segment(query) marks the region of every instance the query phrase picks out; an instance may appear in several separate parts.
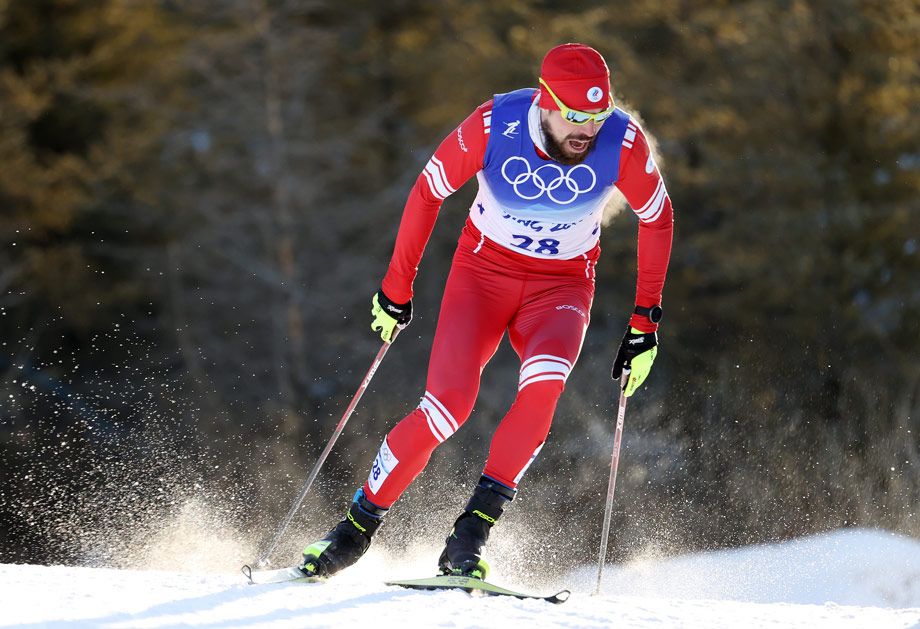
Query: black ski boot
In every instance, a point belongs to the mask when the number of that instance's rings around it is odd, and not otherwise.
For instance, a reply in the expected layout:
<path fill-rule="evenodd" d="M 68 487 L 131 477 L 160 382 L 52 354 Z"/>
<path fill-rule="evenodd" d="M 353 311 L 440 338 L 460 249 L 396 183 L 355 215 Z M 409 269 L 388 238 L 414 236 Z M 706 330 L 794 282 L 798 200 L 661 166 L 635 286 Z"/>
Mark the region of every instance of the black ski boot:
<path fill-rule="evenodd" d="M 442 574 L 472 576 L 483 580 L 487 577 L 489 566 L 481 557 L 482 550 L 488 539 L 491 528 L 503 512 L 504 505 L 514 499 L 516 491 L 484 476 L 480 480 L 464 511 L 455 522 L 439 560 L 439 568 Z"/>
<path fill-rule="evenodd" d="M 320 540 L 308 546 L 303 552 L 303 562 L 299 567 L 306 575 L 323 577 L 330 576 L 355 563 L 367 551 L 374 533 L 378 529 L 387 510 L 375 506 L 366 499 L 363 492 L 359 490 L 344 519 Z"/>

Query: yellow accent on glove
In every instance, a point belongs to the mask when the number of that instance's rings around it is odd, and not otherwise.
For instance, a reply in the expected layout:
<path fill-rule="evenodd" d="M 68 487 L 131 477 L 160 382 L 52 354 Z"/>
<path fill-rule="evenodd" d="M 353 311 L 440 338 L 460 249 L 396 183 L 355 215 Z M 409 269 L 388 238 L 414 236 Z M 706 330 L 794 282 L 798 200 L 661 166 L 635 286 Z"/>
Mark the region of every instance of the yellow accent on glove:
<path fill-rule="evenodd" d="M 373 319 L 371 326 L 371 330 L 375 332 L 379 332 L 382 340 L 388 343 L 392 342 L 394 331 L 397 327 L 398 321 L 387 313 L 380 305 L 376 293 L 372 299 L 372 308 L 371 312 Z"/>
<path fill-rule="evenodd" d="M 643 383 L 650 372 L 652 366 L 657 354 L 657 346 L 650 349 L 635 356 L 631 359 L 628 379 L 627 384 L 624 390 L 624 394 L 628 397 L 632 396 L 635 392 Z M 635 334 L 643 334 L 643 331 L 631 327 L 631 332 Z"/>

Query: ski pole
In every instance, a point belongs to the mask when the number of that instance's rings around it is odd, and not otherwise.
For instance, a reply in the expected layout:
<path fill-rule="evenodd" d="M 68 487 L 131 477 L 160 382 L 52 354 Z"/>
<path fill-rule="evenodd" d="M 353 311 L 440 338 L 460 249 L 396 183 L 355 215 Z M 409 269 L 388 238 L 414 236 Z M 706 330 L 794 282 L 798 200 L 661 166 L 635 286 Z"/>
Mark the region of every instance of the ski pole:
<path fill-rule="evenodd" d="M 624 392 L 629 375 L 628 371 L 624 370 L 621 376 L 620 385 L 619 403 L 608 485 L 600 548 L 596 588 L 594 595 L 600 594 L 603 571 L 605 563 L 608 539 L 612 513 L 613 502 L 622 436 L 625 417 L 627 398 Z"/>
<path fill-rule="evenodd" d="M 398 327 L 394 329 L 390 342 L 385 341 L 376 356 L 351 402 L 345 411 L 334 432 L 311 471 L 298 496 L 278 528 L 272 541 L 260 556 L 255 564 L 256 568 L 266 567 L 268 558 L 275 548 L 304 500 L 321 467 L 330 453 L 336 441 L 341 434 L 347 422 L 364 393 L 390 346 L 397 336 L 401 328 Z"/>

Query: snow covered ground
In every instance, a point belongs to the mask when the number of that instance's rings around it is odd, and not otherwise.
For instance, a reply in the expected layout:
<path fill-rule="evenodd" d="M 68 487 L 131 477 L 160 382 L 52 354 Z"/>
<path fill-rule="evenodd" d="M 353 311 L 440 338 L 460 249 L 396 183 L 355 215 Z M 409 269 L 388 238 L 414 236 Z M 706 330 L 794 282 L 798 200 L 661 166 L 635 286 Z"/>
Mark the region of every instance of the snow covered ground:
<path fill-rule="evenodd" d="M 28 565 L 0 565 L 0 626 L 41 627 L 300 627 L 429 627 L 498 627 L 743 628 L 920 628 L 920 541 L 880 531 L 851 529 L 791 542 L 657 560 L 647 560 L 606 568 L 602 595 L 593 596 L 597 567 L 590 566 L 532 589 L 548 594 L 566 586 L 574 592 L 567 603 L 560 605 L 506 598 L 474 598 L 462 592 L 422 592 L 384 586 L 382 579 L 429 576 L 412 558 L 399 566 L 372 552 L 358 565 L 325 584 L 246 585 L 241 574 L 207 574 Z M 505 578 L 495 580 L 505 586 L 525 586 Z"/>

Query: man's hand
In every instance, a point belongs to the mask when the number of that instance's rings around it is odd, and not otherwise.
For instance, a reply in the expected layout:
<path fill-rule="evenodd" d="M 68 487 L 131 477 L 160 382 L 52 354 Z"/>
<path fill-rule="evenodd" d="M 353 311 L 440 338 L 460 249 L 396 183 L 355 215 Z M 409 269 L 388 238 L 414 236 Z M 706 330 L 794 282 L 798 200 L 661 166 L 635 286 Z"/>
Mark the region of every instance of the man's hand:
<path fill-rule="evenodd" d="M 657 333 L 645 333 L 634 328 L 629 328 L 624 336 L 614 361 L 611 375 L 614 380 L 618 381 L 624 371 L 629 375 L 624 391 L 626 396 L 630 397 L 645 380 L 649 373 L 657 353 Z"/>
<path fill-rule="evenodd" d="M 401 329 L 406 327 L 410 323 L 412 316 L 411 300 L 404 304 L 397 304 L 391 301 L 381 290 L 376 293 L 372 300 L 372 308 L 371 312 L 373 319 L 371 326 L 372 331 L 379 332 L 382 340 L 388 343 L 392 342 L 394 331 L 397 326 Z"/>

